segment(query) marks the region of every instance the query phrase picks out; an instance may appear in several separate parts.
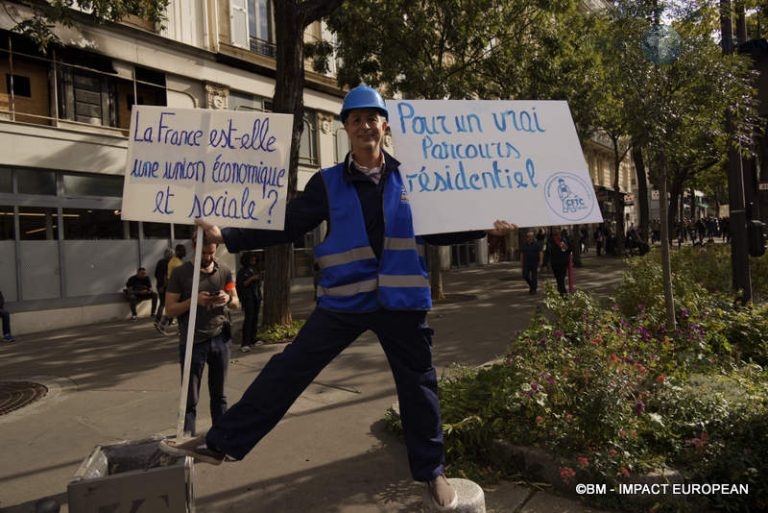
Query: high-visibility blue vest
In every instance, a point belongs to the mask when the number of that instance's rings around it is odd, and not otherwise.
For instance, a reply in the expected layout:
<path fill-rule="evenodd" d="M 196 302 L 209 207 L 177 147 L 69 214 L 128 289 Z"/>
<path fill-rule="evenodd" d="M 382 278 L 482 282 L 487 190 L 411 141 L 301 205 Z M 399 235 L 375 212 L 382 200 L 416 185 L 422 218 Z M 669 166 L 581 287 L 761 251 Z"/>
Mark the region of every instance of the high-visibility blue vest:
<path fill-rule="evenodd" d="M 327 238 L 314 248 L 315 262 L 320 270 L 317 292 L 318 306 L 332 311 L 367 312 L 383 308 L 390 310 L 427 310 L 431 308 L 431 297 L 424 253 L 424 241 L 414 235 L 411 212 L 399 170 L 391 172 L 384 183 L 383 204 L 385 227 L 383 248 L 380 262 L 369 244 L 361 205 L 354 184 L 344 179 L 345 165 L 341 164 L 321 170 L 328 196 L 330 215 L 330 232 Z"/>

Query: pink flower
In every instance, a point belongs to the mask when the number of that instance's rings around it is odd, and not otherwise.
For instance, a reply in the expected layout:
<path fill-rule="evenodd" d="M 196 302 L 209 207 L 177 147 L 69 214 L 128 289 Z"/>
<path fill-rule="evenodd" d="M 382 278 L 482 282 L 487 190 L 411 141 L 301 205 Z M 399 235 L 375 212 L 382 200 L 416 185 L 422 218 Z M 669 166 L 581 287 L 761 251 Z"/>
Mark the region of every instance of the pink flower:
<path fill-rule="evenodd" d="M 566 483 L 572 480 L 576 475 L 576 473 L 574 469 L 570 467 L 560 467 L 559 472 L 561 479 Z"/>
<path fill-rule="evenodd" d="M 579 456 L 581 457 L 577 457 L 577 462 L 580 467 L 583 468 L 587 467 L 589 464 L 589 460 L 588 458 L 584 456 Z"/>
<path fill-rule="evenodd" d="M 708 444 L 709 440 L 709 436 L 707 432 L 702 431 L 698 437 L 693 438 L 686 441 L 687 444 L 693 446 L 697 452 L 703 452 Z"/>
<path fill-rule="evenodd" d="M 663 374 L 659 374 L 655 379 L 655 382 L 658 384 L 663 384 L 666 380 L 667 377 L 666 374 L 662 373 Z"/>
<path fill-rule="evenodd" d="M 544 418 L 540 415 L 535 417 L 535 422 L 536 424 L 540 424 L 544 422 Z"/>
<path fill-rule="evenodd" d="M 630 475 L 630 471 L 625 467 L 621 467 L 619 470 L 619 472 L 622 476 L 627 477 L 631 476 Z"/>
<path fill-rule="evenodd" d="M 607 452 L 608 456 L 612 458 L 616 456 L 617 456 L 618 453 L 615 448 L 609 448 Z"/>

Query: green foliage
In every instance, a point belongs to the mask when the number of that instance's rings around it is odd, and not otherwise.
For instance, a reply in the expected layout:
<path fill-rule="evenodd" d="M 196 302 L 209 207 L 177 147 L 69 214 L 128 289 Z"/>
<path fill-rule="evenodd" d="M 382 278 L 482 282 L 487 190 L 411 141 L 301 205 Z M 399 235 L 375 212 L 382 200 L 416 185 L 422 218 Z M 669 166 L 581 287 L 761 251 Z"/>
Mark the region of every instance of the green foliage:
<path fill-rule="evenodd" d="M 581 45 L 581 40 L 591 29 L 590 15 L 579 9 L 578 0 L 433 0 L 414 2 L 403 0 L 374 0 L 365 2 L 347 2 L 328 19 L 328 25 L 338 38 L 337 57 L 341 63 L 337 81 L 345 85 L 356 85 L 362 81 L 380 89 L 385 96 L 401 95 L 406 98 L 557 99 L 568 100 L 578 127 L 587 130 L 602 82 L 596 51 Z M 324 69 L 323 59 L 331 56 L 329 49 L 318 46 L 311 51 L 316 69 Z"/>
<path fill-rule="evenodd" d="M 295 320 L 289 325 L 278 324 L 269 326 L 262 326 L 257 335 L 257 338 L 267 343 L 281 343 L 288 342 L 295 338 L 299 331 L 303 327 L 305 320 Z"/>
<path fill-rule="evenodd" d="M 603 10 L 595 31 L 588 40 L 599 52 L 605 78 L 594 123 L 609 135 L 625 137 L 644 150 L 650 182 L 659 189 L 663 179 L 670 185 L 672 215 L 684 189 L 693 186 L 712 195 L 721 193 L 725 178 L 722 161 L 731 146 L 746 152 L 751 136 L 760 125 L 757 113 L 756 74 L 748 57 L 737 53 L 725 56 L 712 32 L 719 26 L 719 11 L 716 3 L 709 0 L 693 0 L 685 2 L 649 0 L 614 0 L 612 9 Z M 646 31 L 655 23 L 670 24 L 682 39 L 680 54 L 674 62 L 660 66 L 652 63 L 641 53 L 641 42 Z M 726 131 L 726 113 L 733 122 L 733 131 Z M 618 175 L 614 173 L 613 182 L 618 187 Z M 646 177 L 641 175 L 637 180 L 645 183 Z"/>
<path fill-rule="evenodd" d="M 61 42 L 52 30 L 54 24 L 59 23 L 68 26 L 73 26 L 78 16 L 84 16 L 94 23 L 102 23 L 107 21 L 118 22 L 129 16 L 136 16 L 156 24 L 162 23 L 166 17 L 166 9 L 170 0 L 49 0 L 45 2 L 36 2 L 32 3 L 34 15 L 26 19 L 18 19 L 14 30 L 32 39 L 44 53 L 51 44 L 60 44 Z M 9 7 L 13 2 L 5 0 L 0 0 L 0 7 L 4 8 L 9 15 L 14 16 L 13 12 Z"/>
<path fill-rule="evenodd" d="M 447 456 L 452 473 L 486 481 L 508 472 L 493 455 L 494 439 L 545 449 L 560 460 L 563 480 L 581 471 L 592 482 L 609 483 L 630 482 L 650 471 L 666 467 L 678 470 L 688 482 L 750 484 L 749 495 L 687 497 L 687 501 L 675 501 L 661 495 L 654 511 L 693 511 L 710 508 L 728 511 L 760 511 L 768 507 L 768 459 L 768 377 L 761 366 L 768 364 L 768 307 L 764 304 L 742 307 L 730 297 L 721 277 L 722 248 L 702 248 L 676 252 L 673 277 L 678 325 L 673 332 L 665 328 L 660 266 L 653 255 L 628 261 L 629 269 L 611 304 L 602 304 L 591 295 L 579 291 L 564 298 L 550 290 L 529 327 L 513 340 L 503 361 L 477 369 L 454 367 L 440 383 Z M 390 414 L 388 420 L 393 425 L 397 417 Z"/>

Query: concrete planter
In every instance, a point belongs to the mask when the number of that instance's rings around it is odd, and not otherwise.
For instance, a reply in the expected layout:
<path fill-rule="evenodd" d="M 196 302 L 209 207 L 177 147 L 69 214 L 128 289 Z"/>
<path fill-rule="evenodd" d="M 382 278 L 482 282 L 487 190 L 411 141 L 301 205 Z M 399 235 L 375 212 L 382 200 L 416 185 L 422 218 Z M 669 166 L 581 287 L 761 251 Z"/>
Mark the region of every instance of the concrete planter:
<path fill-rule="evenodd" d="M 111 513 L 194 513 L 194 499 L 192 483 L 193 466 L 184 459 L 163 454 L 159 448 L 160 437 L 134 441 L 127 441 L 109 445 L 98 446 L 82 463 L 68 486 L 68 501 L 70 513 L 102 513 L 107 511 Z"/>
<path fill-rule="evenodd" d="M 503 440 L 495 440 L 492 444 L 496 464 L 503 466 L 516 468 L 529 480 L 539 481 L 548 483 L 555 489 L 566 495 L 575 496 L 581 496 L 576 490 L 576 483 L 600 483 L 599 479 L 583 469 L 575 469 L 576 475 L 572 482 L 564 482 L 559 471 L 561 464 L 560 460 L 545 450 L 533 447 L 515 445 Z M 674 469 L 664 468 L 642 475 L 635 475 L 629 480 L 624 482 L 632 485 L 647 486 L 684 483 L 684 477 Z M 661 498 L 672 501 L 686 500 L 684 496 L 674 495 L 661 495 L 636 493 L 618 494 L 624 503 L 642 506 L 657 501 Z"/>

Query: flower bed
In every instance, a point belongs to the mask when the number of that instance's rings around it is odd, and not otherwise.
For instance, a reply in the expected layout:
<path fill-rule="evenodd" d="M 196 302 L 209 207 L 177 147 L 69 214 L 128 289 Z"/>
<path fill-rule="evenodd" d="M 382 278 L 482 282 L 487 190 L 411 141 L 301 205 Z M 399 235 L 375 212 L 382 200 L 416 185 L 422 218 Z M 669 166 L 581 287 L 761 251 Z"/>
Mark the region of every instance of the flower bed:
<path fill-rule="evenodd" d="M 723 251 L 713 247 L 686 256 L 678 253 L 673 281 L 677 327 L 673 330 L 665 329 L 660 267 L 653 256 L 631 260 L 624 281 L 609 304 L 601 304 L 595 297 L 579 292 L 563 298 L 550 289 L 540 312 L 512 342 L 505 357 L 497 363 L 477 369 L 455 367 L 440 385 L 448 456 L 452 472 L 481 481 L 518 472 L 513 459 L 498 458 L 498 442 L 544 450 L 558 462 L 558 477 L 567 490 L 586 479 L 616 488 L 622 483 L 646 483 L 648 474 L 671 468 L 687 483 L 748 484 L 749 494 L 700 494 L 677 497 L 660 493 L 641 506 L 630 495 L 610 494 L 599 497 L 614 507 L 659 511 L 721 510 L 726 511 L 768 511 L 768 377 L 762 366 L 768 363 L 768 308 L 763 304 L 739 308 L 732 298 L 713 287 L 686 266 L 684 258 L 698 259 L 698 269 L 705 264 L 704 251 Z M 723 257 L 707 257 L 719 266 Z M 717 273 L 701 268 L 716 278 Z"/>

